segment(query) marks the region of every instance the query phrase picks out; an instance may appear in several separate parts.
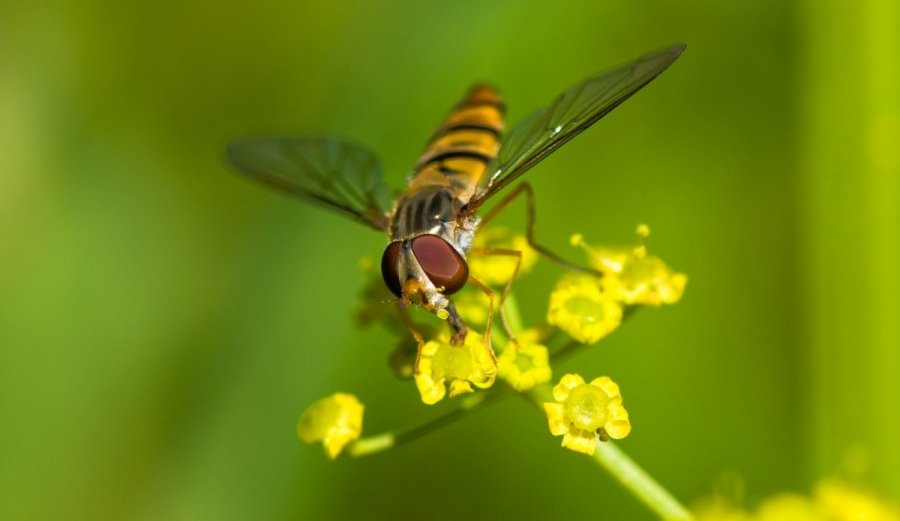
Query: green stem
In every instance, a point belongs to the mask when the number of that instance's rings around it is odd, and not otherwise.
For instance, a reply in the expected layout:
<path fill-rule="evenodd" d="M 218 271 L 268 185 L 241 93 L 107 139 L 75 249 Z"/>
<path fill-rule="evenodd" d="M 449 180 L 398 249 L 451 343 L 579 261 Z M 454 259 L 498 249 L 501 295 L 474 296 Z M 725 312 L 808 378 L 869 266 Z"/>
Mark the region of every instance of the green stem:
<path fill-rule="evenodd" d="M 375 454 L 413 441 L 425 436 L 430 433 L 453 423 L 467 416 L 484 405 L 495 402 L 499 398 L 508 394 L 507 387 L 499 390 L 492 390 L 467 396 L 457 408 L 422 424 L 400 432 L 387 432 L 358 439 L 347 447 L 346 453 L 353 457 L 360 457 Z"/>
<path fill-rule="evenodd" d="M 625 488 L 665 521 L 689 521 L 693 519 L 688 510 L 675 499 L 672 495 L 615 445 L 608 441 L 598 441 L 592 458 L 612 475 Z M 536 407 L 543 412 L 543 403 L 554 401 L 549 385 L 545 384 L 536 387 L 525 394 Z"/>
<path fill-rule="evenodd" d="M 570 340 L 570 341 L 560 348 L 550 353 L 549 359 L 551 363 L 557 362 L 569 356 L 581 347 L 586 345 L 574 340 Z"/>
<path fill-rule="evenodd" d="M 384 451 L 396 446 L 396 435 L 390 432 L 359 439 L 352 443 L 347 449 L 346 453 L 353 457 L 358 457 L 372 454 Z"/>
<path fill-rule="evenodd" d="M 688 521 L 694 519 L 688 510 L 682 505 L 664 488 L 613 443 L 598 441 L 594 455 L 592 459 L 609 472 L 627 489 L 662 519 L 668 521 Z"/>

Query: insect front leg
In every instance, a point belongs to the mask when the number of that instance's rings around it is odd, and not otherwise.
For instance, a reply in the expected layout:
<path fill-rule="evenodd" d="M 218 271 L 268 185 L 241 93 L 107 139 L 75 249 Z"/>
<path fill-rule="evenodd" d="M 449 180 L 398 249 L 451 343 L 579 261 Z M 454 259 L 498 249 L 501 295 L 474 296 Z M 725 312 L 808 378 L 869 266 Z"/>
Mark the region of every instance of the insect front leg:
<path fill-rule="evenodd" d="M 493 256 L 506 256 L 513 257 L 516 262 L 512 275 L 504 288 L 500 298 L 499 307 L 501 323 L 509 339 L 514 340 L 516 335 L 509 322 L 504 305 L 506 299 L 519 272 L 522 261 L 522 253 L 517 250 L 489 247 L 473 247 L 470 251 L 470 255 Z"/>
<path fill-rule="evenodd" d="M 456 309 L 451 303 L 446 308 L 449 313 L 447 321 L 453 331 L 453 335 L 451 337 L 451 344 L 456 345 L 463 345 L 468 330 L 462 321 Z"/>
<path fill-rule="evenodd" d="M 503 211 L 518 197 L 524 193 L 526 200 L 526 238 L 530 247 L 538 253 L 565 269 L 591 274 L 597 276 L 602 276 L 601 272 L 592 268 L 576 264 L 566 260 L 560 256 L 541 245 L 537 244 L 534 238 L 535 224 L 535 210 L 533 190 L 529 182 L 522 182 L 502 199 L 484 215 L 479 225 L 483 227 Z"/>
<path fill-rule="evenodd" d="M 492 359 L 496 360 L 491 343 L 491 333 L 492 321 L 494 310 L 494 297 L 495 293 L 492 289 L 482 282 L 475 278 L 470 274 L 467 281 L 486 294 L 489 300 L 484 337 L 484 342 L 487 350 Z"/>

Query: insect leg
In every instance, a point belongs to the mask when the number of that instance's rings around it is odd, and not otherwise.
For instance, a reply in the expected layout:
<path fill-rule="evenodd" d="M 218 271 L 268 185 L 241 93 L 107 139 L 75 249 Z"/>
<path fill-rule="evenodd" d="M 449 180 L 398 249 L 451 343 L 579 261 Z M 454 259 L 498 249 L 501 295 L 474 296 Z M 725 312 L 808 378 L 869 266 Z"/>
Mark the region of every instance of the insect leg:
<path fill-rule="evenodd" d="M 492 359 L 496 360 L 491 344 L 490 331 L 491 333 L 492 320 L 494 309 L 494 291 L 485 284 L 469 274 L 468 282 L 472 284 L 487 295 L 489 300 L 488 311 L 485 328 L 484 341 L 488 352 Z"/>
<path fill-rule="evenodd" d="M 453 330 L 453 334 L 451 338 L 451 344 L 456 345 L 460 345 L 463 343 L 468 331 L 466 327 L 463 323 L 456 309 L 451 303 L 447 308 L 449 314 L 447 321 Z"/>
<path fill-rule="evenodd" d="M 504 305 L 506 299 L 519 272 L 522 260 L 522 253 L 517 250 L 489 247 L 473 247 L 470 251 L 470 255 L 493 256 L 507 256 L 514 257 L 516 262 L 514 270 L 501 295 L 499 305 L 499 310 L 501 319 L 501 323 L 509 339 L 514 340 L 516 335 L 509 322 Z"/>
<path fill-rule="evenodd" d="M 479 226 L 483 227 L 501 212 L 506 209 L 515 198 L 525 193 L 526 198 L 526 238 L 530 247 L 543 256 L 565 269 L 602 276 L 602 273 L 597 270 L 570 262 L 541 245 L 537 244 L 534 238 L 535 224 L 535 210 L 533 190 L 529 182 L 522 182 L 502 199 L 483 216 Z"/>

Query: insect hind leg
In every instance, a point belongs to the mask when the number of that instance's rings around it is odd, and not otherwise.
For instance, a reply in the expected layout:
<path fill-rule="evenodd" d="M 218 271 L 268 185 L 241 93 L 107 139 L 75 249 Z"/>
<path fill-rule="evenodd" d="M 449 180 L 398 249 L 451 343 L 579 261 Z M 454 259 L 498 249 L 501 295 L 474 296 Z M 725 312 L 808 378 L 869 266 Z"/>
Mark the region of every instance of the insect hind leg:
<path fill-rule="evenodd" d="M 503 211 L 518 197 L 524 194 L 526 199 L 526 239 L 530 247 L 539 254 L 563 268 L 568 270 L 591 274 L 599 277 L 603 274 L 595 269 L 577 264 L 566 260 L 542 245 L 537 244 L 534 237 L 535 227 L 535 215 L 534 192 L 529 182 L 523 182 L 510 192 L 485 214 L 479 225 L 483 227 Z"/>

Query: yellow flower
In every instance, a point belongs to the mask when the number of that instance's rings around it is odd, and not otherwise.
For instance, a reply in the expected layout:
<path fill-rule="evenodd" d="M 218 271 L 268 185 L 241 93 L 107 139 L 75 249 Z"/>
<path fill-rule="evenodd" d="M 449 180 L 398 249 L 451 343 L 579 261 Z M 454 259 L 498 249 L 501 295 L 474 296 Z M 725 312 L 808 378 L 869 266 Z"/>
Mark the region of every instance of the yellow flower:
<path fill-rule="evenodd" d="M 623 264 L 621 270 L 612 276 L 603 277 L 604 285 L 612 292 L 618 295 L 622 302 L 629 305 L 648 305 L 657 307 L 663 304 L 672 304 L 678 302 L 682 297 L 687 281 L 687 276 L 682 273 L 673 272 L 662 260 L 654 256 L 633 257 Z"/>
<path fill-rule="evenodd" d="M 473 248 L 499 248 L 521 252 L 521 264 L 519 270 L 520 275 L 530 270 L 537 260 L 537 254 L 528 244 L 527 240 L 524 236 L 502 227 L 490 227 L 479 231 L 473 243 Z M 506 255 L 486 255 L 474 253 L 468 259 L 470 273 L 476 278 L 487 284 L 499 285 L 508 283 L 512 277 L 517 260 L 515 257 Z"/>
<path fill-rule="evenodd" d="M 826 518 L 820 517 L 816 510 L 808 498 L 798 494 L 788 493 L 784 493 L 770 498 L 761 503 L 757 510 L 756 519 L 763 521 L 826 521 Z"/>
<path fill-rule="evenodd" d="M 573 236 L 571 240 L 572 244 L 581 247 L 587 252 L 590 264 L 604 274 L 602 286 L 625 305 L 649 305 L 658 307 L 663 304 L 673 304 L 681 299 L 687 282 L 687 275 L 672 271 L 659 257 L 647 255 L 645 240 L 650 231 L 645 225 L 638 226 L 639 245 L 631 247 L 597 247 L 587 244 L 580 235 Z"/>
<path fill-rule="evenodd" d="M 466 392 L 473 392 L 472 385 L 481 388 L 488 388 L 494 384 L 497 368 L 490 346 L 486 345 L 482 335 L 470 331 L 462 346 L 451 345 L 447 334 L 443 334 L 436 340 L 429 341 L 422 346 L 415 379 L 422 401 L 427 404 L 434 404 L 444 398 L 448 386 L 451 398 Z"/>
<path fill-rule="evenodd" d="M 628 435 L 631 429 L 628 414 L 622 404 L 622 400 L 618 385 L 606 376 L 597 378 L 588 383 L 578 374 L 566 374 L 553 389 L 553 395 L 556 403 L 544 403 L 544 408 L 547 415 L 549 428 L 552 434 L 556 436 L 563 435 L 562 446 L 574 451 L 593 455 L 598 440 L 621 439 Z"/>
<path fill-rule="evenodd" d="M 528 330 L 518 335 L 516 341 L 510 341 L 498 359 L 498 375 L 518 391 L 524 391 L 530 389 L 539 384 L 549 381 L 552 377 L 552 372 L 550 367 L 548 350 L 545 346 L 538 344 L 539 334 L 534 330 Z"/>
<path fill-rule="evenodd" d="M 814 497 L 816 503 L 821 512 L 830 520 L 839 521 L 900 521 L 900 512 L 868 493 L 834 480 L 827 480 L 819 483 L 815 490 Z"/>
<path fill-rule="evenodd" d="M 595 343 L 618 327 L 622 318 L 622 307 L 610 293 L 602 290 L 596 278 L 585 275 L 567 275 L 560 280 L 551 294 L 547 318 L 549 323 L 558 327 L 579 342 L 590 344 Z"/>
<path fill-rule="evenodd" d="M 754 512 L 745 511 L 733 506 L 723 498 L 714 498 L 704 501 L 696 510 L 696 521 L 900 521 L 900 513 L 895 508 L 871 494 L 834 480 L 824 480 L 818 484 L 812 497 L 789 493 L 779 494 L 762 502 Z"/>
<path fill-rule="evenodd" d="M 345 393 L 336 393 L 314 403 L 302 413 L 298 421 L 297 430 L 299 438 L 306 443 L 313 443 L 321 441 L 329 458 L 334 459 L 348 443 L 359 438 L 362 428 L 364 406 L 354 395 Z"/>

